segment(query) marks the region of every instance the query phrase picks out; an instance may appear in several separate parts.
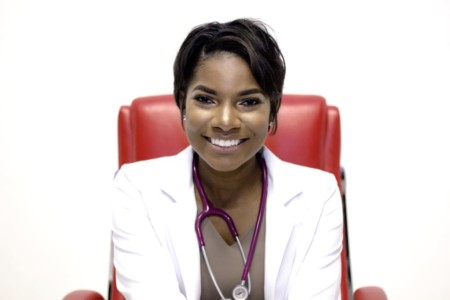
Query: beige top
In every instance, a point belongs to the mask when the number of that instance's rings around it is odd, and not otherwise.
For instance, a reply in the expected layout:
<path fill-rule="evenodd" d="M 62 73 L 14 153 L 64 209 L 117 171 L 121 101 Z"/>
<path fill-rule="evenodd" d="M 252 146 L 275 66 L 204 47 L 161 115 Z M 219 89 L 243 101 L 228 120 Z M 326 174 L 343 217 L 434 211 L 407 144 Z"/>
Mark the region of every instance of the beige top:
<path fill-rule="evenodd" d="M 228 245 L 222 238 L 208 218 L 204 220 L 202 226 L 207 256 L 214 275 L 219 286 L 222 292 L 226 298 L 232 299 L 232 290 L 238 284 L 240 284 L 244 266 L 243 260 L 237 242 L 232 245 Z M 265 217 L 264 217 L 250 270 L 251 286 L 251 293 L 248 299 L 253 300 L 259 300 L 264 299 L 264 286 L 265 226 Z M 201 265 L 201 300 L 215 300 L 220 298 L 209 273 L 204 259 L 202 254 Z M 247 257 L 253 234 L 254 226 L 247 232 L 239 237 L 246 256 Z"/>

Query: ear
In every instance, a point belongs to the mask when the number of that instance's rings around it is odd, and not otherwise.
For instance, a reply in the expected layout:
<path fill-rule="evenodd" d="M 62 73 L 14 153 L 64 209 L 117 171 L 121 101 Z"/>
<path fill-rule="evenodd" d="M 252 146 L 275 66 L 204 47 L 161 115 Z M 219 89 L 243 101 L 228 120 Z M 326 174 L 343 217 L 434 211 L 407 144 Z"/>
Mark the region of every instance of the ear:
<path fill-rule="evenodd" d="M 181 125 L 184 132 L 185 130 L 185 126 L 186 116 L 183 111 L 180 116 L 181 116 Z"/>
<path fill-rule="evenodd" d="M 268 131 L 269 135 L 273 135 L 275 133 L 276 129 L 276 119 L 270 119 L 268 127 Z"/>
<path fill-rule="evenodd" d="M 182 129 L 185 130 L 185 128 L 184 124 L 186 119 L 185 112 L 185 106 L 186 108 L 185 101 L 186 103 L 185 93 L 182 91 L 180 91 L 177 99 L 176 100 L 177 105 L 180 111 L 181 123 Z"/>
<path fill-rule="evenodd" d="M 186 99 L 186 95 L 184 91 L 180 91 L 179 94 L 179 95 L 177 100 L 179 108 L 183 116 L 184 113 L 185 115 Z"/>

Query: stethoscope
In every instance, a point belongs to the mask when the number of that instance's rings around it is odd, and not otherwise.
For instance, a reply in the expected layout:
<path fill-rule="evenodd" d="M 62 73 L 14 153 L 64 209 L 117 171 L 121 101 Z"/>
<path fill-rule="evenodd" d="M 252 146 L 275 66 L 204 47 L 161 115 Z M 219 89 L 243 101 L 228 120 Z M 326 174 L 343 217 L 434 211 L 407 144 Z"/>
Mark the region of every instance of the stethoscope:
<path fill-rule="evenodd" d="M 232 292 L 232 296 L 234 300 L 243 300 L 247 299 L 251 292 L 250 268 L 255 250 L 261 226 L 263 219 L 267 196 L 267 188 L 268 184 L 267 173 L 267 168 L 264 159 L 260 153 L 256 155 L 260 165 L 262 173 L 262 181 L 263 183 L 260 204 L 257 219 L 247 258 L 246 257 L 238 236 L 238 232 L 230 215 L 223 210 L 215 208 L 208 198 L 204 190 L 198 174 L 198 155 L 194 152 L 193 167 L 193 174 L 194 182 L 200 196 L 202 203 L 202 209 L 198 215 L 195 224 L 195 228 L 199 245 L 209 273 L 214 284 L 222 300 L 230 300 L 225 298 L 216 280 L 210 265 L 206 252 L 204 239 L 201 226 L 203 221 L 210 216 L 217 216 L 223 219 L 226 223 L 238 246 L 245 265 L 241 278 L 241 282 L 235 286 Z"/>

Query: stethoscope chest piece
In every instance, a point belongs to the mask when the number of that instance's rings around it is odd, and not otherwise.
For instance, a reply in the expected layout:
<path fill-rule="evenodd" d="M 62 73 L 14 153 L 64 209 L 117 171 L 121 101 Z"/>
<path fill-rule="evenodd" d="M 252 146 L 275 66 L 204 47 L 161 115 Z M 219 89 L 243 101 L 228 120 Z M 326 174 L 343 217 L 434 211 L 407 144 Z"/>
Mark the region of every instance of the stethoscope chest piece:
<path fill-rule="evenodd" d="M 244 300 L 248 299 L 249 293 L 248 288 L 242 285 L 238 285 L 233 289 L 232 294 L 234 300 Z"/>

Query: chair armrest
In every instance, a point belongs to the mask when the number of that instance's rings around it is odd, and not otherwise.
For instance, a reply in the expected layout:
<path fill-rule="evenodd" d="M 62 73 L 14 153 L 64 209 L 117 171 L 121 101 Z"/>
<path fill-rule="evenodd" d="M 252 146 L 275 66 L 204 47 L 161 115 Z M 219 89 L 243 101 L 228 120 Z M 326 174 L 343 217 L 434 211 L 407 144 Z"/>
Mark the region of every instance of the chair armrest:
<path fill-rule="evenodd" d="M 88 290 L 76 290 L 66 295 L 63 299 L 64 300 L 105 300 L 103 296 L 100 294 L 94 291 Z"/>
<path fill-rule="evenodd" d="M 387 296 L 382 288 L 375 286 L 366 286 L 368 287 L 364 287 L 357 289 L 354 293 L 354 300 L 388 300 Z"/>

